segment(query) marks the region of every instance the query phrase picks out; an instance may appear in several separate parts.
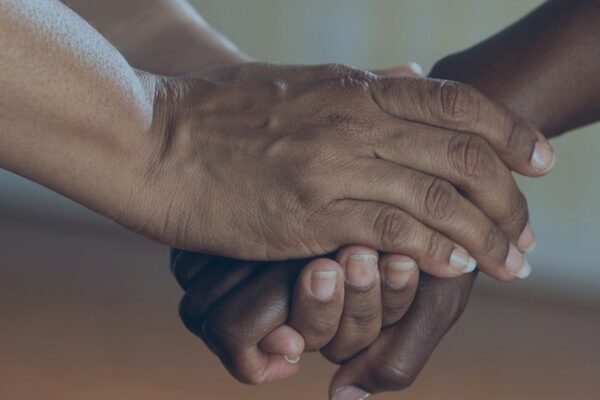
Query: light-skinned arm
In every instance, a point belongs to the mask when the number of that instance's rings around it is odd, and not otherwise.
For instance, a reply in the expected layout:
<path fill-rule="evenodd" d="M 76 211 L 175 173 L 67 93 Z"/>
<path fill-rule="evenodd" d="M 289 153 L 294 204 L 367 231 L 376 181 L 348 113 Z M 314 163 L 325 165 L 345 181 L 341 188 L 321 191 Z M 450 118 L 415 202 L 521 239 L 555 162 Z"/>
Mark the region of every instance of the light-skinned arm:
<path fill-rule="evenodd" d="M 381 250 L 421 254 L 425 268 L 428 262 L 448 263 L 458 242 L 481 258 L 480 266 L 504 281 L 515 277 L 505 266 L 510 237 L 518 235 L 527 213 L 521 195 L 506 167 L 491 148 L 495 147 L 509 154 L 504 161 L 527 175 L 545 174 L 552 161 L 541 167 L 532 162 L 531 153 L 542 147 L 549 151 L 539 133 L 514 119 L 512 115 L 465 85 L 423 80 L 380 78 L 367 72 L 338 65 L 305 67 L 243 64 L 195 77 L 167 78 L 135 70 L 95 29 L 62 3 L 52 0 L 1 1 L 0 49 L 3 55 L 0 85 L 0 107 L 3 117 L 0 153 L 0 166 L 38 182 L 149 237 L 168 244 L 211 253 L 250 259 L 282 259 L 319 255 L 350 243 L 363 242 Z M 493 203 L 484 201 L 491 192 L 477 190 L 482 177 L 462 175 L 461 150 L 464 146 L 484 152 L 487 166 L 506 188 Z M 421 144 L 448 158 L 444 163 L 412 157 L 408 146 L 428 136 L 431 140 Z M 504 138 L 516 129 L 523 132 L 525 146 L 506 152 Z M 396 227 L 411 224 L 414 237 L 422 239 L 403 243 L 395 237 Z M 424 248 L 432 234 L 440 244 L 435 255 Z M 470 201 L 462 199 L 446 179 L 472 194 Z M 520 203 L 518 215 L 508 219 L 503 215 Z M 418 188 L 399 198 L 396 187 Z M 460 228 L 461 222 L 482 234 L 476 236 Z M 465 104 L 477 104 L 477 116 Z M 412 170 L 402 167 L 399 162 L 413 164 Z M 438 218 L 441 211 L 448 213 L 448 218 Z M 429 206 L 423 209 L 421 196 Z"/>
<path fill-rule="evenodd" d="M 228 39 L 208 24 L 200 14 L 185 0 L 108 0 L 100 2 L 93 0 L 63 0 L 68 5 L 83 18 L 90 23 L 119 50 L 132 66 L 145 71 L 164 75 L 201 74 L 216 68 L 221 68 L 251 60 Z"/>

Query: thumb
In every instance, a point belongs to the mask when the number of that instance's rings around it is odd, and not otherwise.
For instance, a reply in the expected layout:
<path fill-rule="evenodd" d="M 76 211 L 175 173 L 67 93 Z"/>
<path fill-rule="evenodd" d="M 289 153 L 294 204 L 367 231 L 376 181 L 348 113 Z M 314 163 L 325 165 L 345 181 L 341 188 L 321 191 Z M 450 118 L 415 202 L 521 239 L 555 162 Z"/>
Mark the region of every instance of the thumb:
<path fill-rule="evenodd" d="M 281 355 L 289 364 L 297 364 L 299 361 L 305 347 L 305 343 L 303 337 L 294 329 L 286 325 L 282 325 L 274 330 L 262 339 L 258 345 L 259 349 L 265 352 L 275 355 Z"/>
<path fill-rule="evenodd" d="M 394 67 L 385 69 L 375 70 L 371 71 L 374 73 L 381 76 L 392 77 L 404 76 L 421 77 L 423 76 L 423 69 L 419 64 L 414 62 L 409 63 Z"/>

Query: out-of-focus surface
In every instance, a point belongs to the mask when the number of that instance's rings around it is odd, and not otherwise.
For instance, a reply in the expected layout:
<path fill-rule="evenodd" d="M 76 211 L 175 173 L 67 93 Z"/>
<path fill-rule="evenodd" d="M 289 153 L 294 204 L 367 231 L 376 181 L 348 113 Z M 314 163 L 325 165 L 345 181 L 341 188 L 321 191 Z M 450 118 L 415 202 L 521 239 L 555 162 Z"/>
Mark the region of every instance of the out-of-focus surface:
<path fill-rule="evenodd" d="M 0 400 L 106 400 L 132 400 L 325 399 L 327 384 L 334 368 L 319 357 L 312 356 L 302 360 L 302 373 L 282 383 L 258 387 L 250 387 L 235 383 L 203 345 L 183 328 L 175 312 L 179 291 L 167 272 L 165 249 L 123 231 L 86 233 L 77 229 L 4 224 L 0 228 L 0 239 L 3 244 L 0 298 Z M 402 394 L 388 394 L 380 398 L 472 400 L 538 399 L 553 400 L 594 400 L 598 398 L 598 377 L 600 373 L 600 349 L 597 345 L 600 329 L 599 310 L 550 302 L 542 298 L 520 297 L 516 288 L 507 287 L 501 297 L 478 291 L 462 320 L 441 345 L 415 386 Z"/>
<path fill-rule="evenodd" d="M 327 381 L 333 368 L 316 356 L 303 361 L 303 372 L 297 377 L 276 385 L 249 388 L 233 382 L 197 339 L 183 329 L 176 312 L 179 291 L 168 272 L 166 249 L 128 233 L 63 198 L 7 173 L 0 172 L 0 241 L 0 400 L 58 399 L 280 399 L 325 398 Z M 444 341 L 413 389 L 386 398 L 437 399 L 598 399 L 600 352 L 596 342 L 600 334 L 600 270 L 596 248 L 600 242 L 600 227 L 599 128 L 595 126 L 554 142 L 559 160 L 553 174 L 541 180 L 520 180 L 530 203 L 533 223 L 540 241 L 531 259 L 535 271 L 529 281 L 507 286 L 481 281 L 465 317 Z M 366 67 L 383 67 L 407 61 L 417 61 L 427 68 L 439 57 L 479 41 L 535 7 L 541 1 L 421 0 L 405 1 L 313 0 L 201 0 L 195 2 L 207 19 L 257 59 L 299 63 L 340 62 Z"/>

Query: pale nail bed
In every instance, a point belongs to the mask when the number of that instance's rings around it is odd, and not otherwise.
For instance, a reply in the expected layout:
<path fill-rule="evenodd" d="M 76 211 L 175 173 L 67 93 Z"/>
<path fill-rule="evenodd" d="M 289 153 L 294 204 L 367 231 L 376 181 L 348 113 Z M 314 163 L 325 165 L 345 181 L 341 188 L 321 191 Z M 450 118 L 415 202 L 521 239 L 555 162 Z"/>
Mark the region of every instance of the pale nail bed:
<path fill-rule="evenodd" d="M 346 262 L 346 277 L 349 284 L 357 288 L 365 288 L 371 286 L 374 282 L 377 269 L 377 258 L 375 255 L 367 254 L 355 254 L 349 256 Z"/>
<path fill-rule="evenodd" d="M 411 260 L 407 260 L 405 261 L 394 261 L 387 264 L 385 275 L 386 281 L 388 285 L 394 288 L 399 289 L 404 288 L 407 284 L 410 279 L 413 272 L 417 267 L 417 263 Z"/>
<path fill-rule="evenodd" d="M 284 358 L 288 363 L 293 364 L 298 364 L 300 362 L 301 358 L 300 356 L 292 357 L 284 356 Z"/>
<path fill-rule="evenodd" d="M 518 245 L 519 249 L 525 253 L 529 253 L 533 251 L 535 247 L 536 241 L 535 235 L 531 227 L 530 223 L 527 224 L 520 236 L 518 240 Z"/>
<path fill-rule="evenodd" d="M 334 294 L 337 280 L 337 271 L 314 271 L 311 275 L 311 280 L 310 284 L 313 295 L 318 299 L 322 301 L 328 300 L 332 298 Z"/>
<path fill-rule="evenodd" d="M 451 255 L 449 263 L 452 268 L 461 272 L 466 273 L 470 273 L 475 269 L 477 264 L 476 260 L 472 257 L 470 255 L 467 251 L 460 248 L 455 248 Z"/>
<path fill-rule="evenodd" d="M 554 152 L 547 146 L 537 142 L 534 147 L 534 150 L 530 160 L 532 167 L 539 172 L 543 173 L 547 172 L 553 168 L 556 159 Z"/>
<path fill-rule="evenodd" d="M 359 388 L 352 386 L 346 386 L 336 390 L 331 400 L 363 400 L 369 398 L 370 394 Z"/>

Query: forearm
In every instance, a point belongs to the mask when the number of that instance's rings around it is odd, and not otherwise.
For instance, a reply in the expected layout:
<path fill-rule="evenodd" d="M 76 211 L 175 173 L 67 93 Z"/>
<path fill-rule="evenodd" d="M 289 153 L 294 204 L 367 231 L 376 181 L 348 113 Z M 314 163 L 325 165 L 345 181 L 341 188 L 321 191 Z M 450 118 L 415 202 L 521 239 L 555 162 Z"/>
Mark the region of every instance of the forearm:
<path fill-rule="evenodd" d="M 95 192 L 112 193 L 128 189 L 119 183 L 124 181 L 133 152 L 140 151 L 139 139 L 147 132 L 152 121 L 153 112 L 151 91 L 115 49 L 84 21 L 57 0 L 0 0 L 0 121 L 0 167 L 29 178 L 93 208 L 97 208 Z"/>
<path fill-rule="evenodd" d="M 125 56 L 131 65 L 146 71 L 166 75 L 198 73 L 250 60 L 227 39 L 213 28 L 184 0 L 107 0 L 100 2 L 96 0 L 65 0 L 64 2 L 92 24 Z"/>
<path fill-rule="evenodd" d="M 434 77 L 468 82 L 493 99 L 502 103 L 550 137 L 600 119 L 600 22 L 600 2 L 591 0 L 553 0 L 546 3 L 523 19 L 487 40 L 471 48 L 443 59 L 431 72 Z"/>

